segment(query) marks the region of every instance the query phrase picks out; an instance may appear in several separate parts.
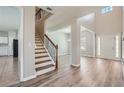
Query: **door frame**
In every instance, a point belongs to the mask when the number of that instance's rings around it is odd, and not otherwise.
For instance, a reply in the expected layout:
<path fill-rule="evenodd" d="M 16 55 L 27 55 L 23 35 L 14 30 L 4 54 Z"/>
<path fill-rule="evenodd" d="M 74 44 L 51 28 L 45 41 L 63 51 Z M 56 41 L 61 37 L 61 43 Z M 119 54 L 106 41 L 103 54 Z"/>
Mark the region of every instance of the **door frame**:
<path fill-rule="evenodd" d="M 23 35 L 24 31 L 23 33 L 23 18 L 24 20 L 23 11 L 24 13 L 23 7 L 19 6 L 13 6 L 18 9 L 20 14 L 20 25 L 18 31 L 19 29 L 18 34 L 18 56 L 19 54 L 18 59 L 18 67 L 20 68 L 18 68 L 19 82 L 24 80 L 23 73 L 23 64 L 24 60 L 23 55 L 24 54 L 23 51 L 23 41 L 24 43 Z"/>

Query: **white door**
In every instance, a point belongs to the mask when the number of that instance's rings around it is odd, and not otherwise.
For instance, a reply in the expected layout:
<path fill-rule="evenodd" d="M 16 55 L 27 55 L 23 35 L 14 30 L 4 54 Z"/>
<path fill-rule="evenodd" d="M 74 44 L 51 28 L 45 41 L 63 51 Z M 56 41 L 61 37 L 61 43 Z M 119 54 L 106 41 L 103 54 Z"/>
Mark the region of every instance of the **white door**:
<path fill-rule="evenodd" d="M 103 36 L 100 36 L 100 56 L 101 58 L 112 59 L 116 59 L 114 60 L 119 59 L 120 59 L 120 50 L 121 52 L 120 47 L 121 47 L 120 42 L 121 42 L 120 35 L 107 35 Z"/>

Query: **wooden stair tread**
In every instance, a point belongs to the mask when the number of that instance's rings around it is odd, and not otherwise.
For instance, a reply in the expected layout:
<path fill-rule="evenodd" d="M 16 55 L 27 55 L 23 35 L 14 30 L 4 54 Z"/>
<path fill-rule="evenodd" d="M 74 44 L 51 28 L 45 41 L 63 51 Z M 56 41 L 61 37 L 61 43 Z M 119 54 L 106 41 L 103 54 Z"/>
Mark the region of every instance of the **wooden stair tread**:
<path fill-rule="evenodd" d="M 42 44 L 38 45 L 37 43 L 36 46 L 45 46 Z"/>
<path fill-rule="evenodd" d="M 35 41 L 35 43 L 43 43 L 41 41 L 39 42 L 40 41 Z"/>
<path fill-rule="evenodd" d="M 41 55 L 34 58 L 38 59 L 37 58 L 49 57 L 48 54 L 46 55 Z"/>
<path fill-rule="evenodd" d="M 52 70 L 47 72 L 40 75 L 37 75 L 38 77 L 46 75 L 51 75 L 49 74 L 55 73 L 56 69 L 54 69 Z"/>
<path fill-rule="evenodd" d="M 34 44 L 37 46 L 43 46 L 45 45 L 38 43 L 40 44 Z"/>
<path fill-rule="evenodd" d="M 35 52 L 35 54 L 47 53 L 46 51 L 42 51 L 40 52 Z"/>
<path fill-rule="evenodd" d="M 49 65 L 48 65 L 41 67 L 36 68 L 36 71 L 38 71 L 49 68 L 54 66 L 55 65 L 51 64 Z"/>

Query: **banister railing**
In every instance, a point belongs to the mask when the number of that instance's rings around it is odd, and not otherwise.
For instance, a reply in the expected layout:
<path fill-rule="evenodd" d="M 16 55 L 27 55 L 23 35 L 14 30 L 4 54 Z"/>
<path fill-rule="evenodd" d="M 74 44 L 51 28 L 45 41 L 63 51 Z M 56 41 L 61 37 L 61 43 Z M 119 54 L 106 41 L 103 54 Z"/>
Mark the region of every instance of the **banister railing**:
<path fill-rule="evenodd" d="M 40 9 L 36 12 L 35 16 L 37 16 L 41 11 L 41 9 Z"/>
<path fill-rule="evenodd" d="M 50 55 L 55 63 L 56 67 L 57 70 L 58 66 L 58 45 L 55 45 L 51 39 L 45 34 L 44 37 L 44 44 L 48 51 Z"/>
<path fill-rule="evenodd" d="M 35 17 L 36 21 L 37 20 L 41 19 L 42 15 L 42 11 L 44 10 L 40 9 L 36 12 Z"/>
<path fill-rule="evenodd" d="M 47 18 L 52 15 L 51 13 L 47 12 L 44 10 L 40 8 L 36 13 L 35 16 L 36 21 L 48 19 Z"/>

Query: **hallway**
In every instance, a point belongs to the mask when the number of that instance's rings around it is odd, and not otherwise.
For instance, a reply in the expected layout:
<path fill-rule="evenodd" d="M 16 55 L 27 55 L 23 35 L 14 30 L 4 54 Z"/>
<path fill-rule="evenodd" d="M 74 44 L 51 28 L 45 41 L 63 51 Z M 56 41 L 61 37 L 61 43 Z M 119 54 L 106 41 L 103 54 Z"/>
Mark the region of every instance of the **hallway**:
<path fill-rule="evenodd" d="M 20 86 L 31 86 L 48 87 L 67 87 L 71 86 L 76 87 L 104 87 L 102 86 L 109 87 L 115 87 L 124 86 L 124 79 L 122 75 L 122 66 L 121 62 L 114 61 L 110 60 L 106 60 L 93 58 L 86 58 L 82 57 L 81 60 L 81 64 L 80 68 L 75 68 L 70 66 L 69 61 L 70 56 L 62 56 L 60 57 L 59 58 L 59 67 L 58 71 L 54 71 L 53 73 L 40 76 L 35 79 L 30 80 L 20 84 L 22 85 Z"/>

